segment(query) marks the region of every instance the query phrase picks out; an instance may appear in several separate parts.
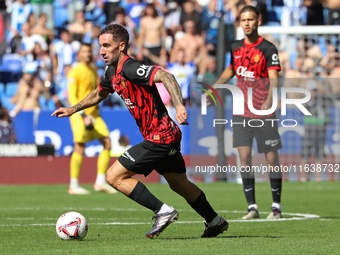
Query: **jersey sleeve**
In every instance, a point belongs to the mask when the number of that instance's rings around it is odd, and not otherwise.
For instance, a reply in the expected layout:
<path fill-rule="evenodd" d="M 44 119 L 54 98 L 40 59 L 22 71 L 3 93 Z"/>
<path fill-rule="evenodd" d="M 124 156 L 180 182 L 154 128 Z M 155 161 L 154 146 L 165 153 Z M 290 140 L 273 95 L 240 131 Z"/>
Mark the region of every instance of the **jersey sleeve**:
<path fill-rule="evenodd" d="M 100 82 L 98 86 L 100 90 L 104 90 L 110 92 L 111 94 L 115 92 L 113 88 L 112 89 L 112 84 L 111 77 L 113 76 L 113 72 L 112 67 L 107 67 L 105 70 L 104 75 Z"/>
<path fill-rule="evenodd" d="M 274 45 L 270 45 L 270 46 L 267 50 L 265 54 L 266 62 L 267 62 L 267 66 L 268 70 L 276 70 L 280 71 L 281 70 L 280 63 L 278 55 L 278 52 L 275 46 Z"/>
<path fill-rule="evenodd" d="M 154 76 L 159 68 L 159 67 L 145 65 L 133 59 L 128 59 L 124 64 L 122 71 L 122 75 L 127 79 L 131 81 L 132 83 L 140 85 L 147 85 L 152 86 L 153 82 Z"/>

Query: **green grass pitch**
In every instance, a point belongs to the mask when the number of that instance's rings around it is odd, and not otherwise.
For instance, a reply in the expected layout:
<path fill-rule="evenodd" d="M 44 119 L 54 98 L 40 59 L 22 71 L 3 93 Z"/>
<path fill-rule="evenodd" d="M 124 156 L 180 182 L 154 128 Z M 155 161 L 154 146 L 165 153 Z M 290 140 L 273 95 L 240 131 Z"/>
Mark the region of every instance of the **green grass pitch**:
<path fill-rule="evenodd" d="M 175 207 L 180 213 L 179 221 L 169 226 L 160 236 L 153 239 L 145 239 L 145 234 L 152 226 L 152 213 L 121 194 L 108 195 L 104 193 L 96 193 L 86 196 L 72 196 L 67 193 L 68 185 L 46 185 L 0 186 L 0 254 L 140 254 L 281 254 L 339 254 L 340 244 L 339 238 L 340 216 L 340 182 L 301 183 L 295 182 L 284 182 L 282 201 L 284 220 L 276 221 L 264 221 L 271 207 L 271 195 L 269 183 L 256 183 L 256 197 L 262 219 L 251 221 L 241 221 L 240 217 L 245 213 L 246 205 L 241 185 L 220 182 L 209 184 L 198 184 L 205 192 L 209 201 L 219 214 L 229 220 L 229 230 L 216 238 L 198 239 L 204 229 L 203 219 L 191 209 L 185 201 L 163 184 L 148 184 L 147 187 L 164 202 Z M 55 231 L 55 223 L 61 214 L 72 210 L 77 211 L 85 216 L 89 224 L 89 232 L 83 241 L 61 241 Z M 90 189 L 93 185 L 83 185 Z"/>

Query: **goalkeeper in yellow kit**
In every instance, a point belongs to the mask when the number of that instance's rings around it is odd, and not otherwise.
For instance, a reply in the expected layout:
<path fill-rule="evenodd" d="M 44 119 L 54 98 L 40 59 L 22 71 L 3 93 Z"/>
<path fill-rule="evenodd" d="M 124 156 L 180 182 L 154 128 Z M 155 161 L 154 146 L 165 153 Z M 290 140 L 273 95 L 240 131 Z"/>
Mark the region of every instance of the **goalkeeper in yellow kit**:
<path fill-rule="evenodd" d="M 117 193 L 115 189 L 106 183 L 106 172 L 108 168 L 110 160 L 110 156 L 111 142 L 109 136 L 109 131 L 104 121 L 99 115 L 99 111 L 98 104 L 94 106 L 86 109 L 82 112 L 79 112 L 70 117 L 70 121 L 75 145 L 74 148 L 70 163 L 70 181 L 69 194 L 85 195 L 91 193 L 87 190 L 79 185 L 79 179 L 85 148 L 85 143 L 97 139 L 100 141 L 104 148 L 98 157 L 97 168 L 97 177 L 94 186 L 94 191 L 103 191 L 110 194 Z M 78 55 L 79 63 L 69 71 L 67 78 L 68 78 L 68 85 L 69 101 L 72 106 L 78 103 L 83 99 L 92 91 L 96 89 L 98 84 L 97 79 L 98 79 L 96 70 L 91 66 L 92 58 L 92 49 L 90 44 L 83 43 L 80 48 Z"/>

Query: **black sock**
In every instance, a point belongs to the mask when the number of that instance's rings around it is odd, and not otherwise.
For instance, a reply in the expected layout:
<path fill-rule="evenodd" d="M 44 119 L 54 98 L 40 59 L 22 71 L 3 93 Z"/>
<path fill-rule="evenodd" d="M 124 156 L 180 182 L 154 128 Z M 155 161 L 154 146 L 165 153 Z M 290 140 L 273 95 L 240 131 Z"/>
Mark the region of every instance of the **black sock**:
<path fill-rule="evenodd" d="M 133 190 L 128 196 L 131 199 L 135 201 L 141 205 L 157 213 L 161 208 L 164 203 L 157 199 L 146 187 L 143 183 L 139 182 L 138 182 L 136 186 Z"/>
<path fill-rule="evenodd" d="M 196 212 L 204 218 L 207 223 L 210 223 L 217 215 L 217 214 L 213 209 L 207 200 L 205 195 L 203 191 L 201 193 L 195 201 L 188 203 Z"/>
<path fill-rule="evenodd" d="M 280 203 L 281 201 L 282 180 L 282 172 L 269 172 L 270 183 L 272 192 L 273 202 L 276 203 Z"/>
<path fill-rule="evenodd" d="M 255 179 L 254 174 L 253 172 L 249 172 L 243 171 L 245 172 L 241 172 L 241 177 L 242 177 L 244 193 L 247 201 L 247 205 L 256 204 L 255 199 Z M 245 170 L 249 170 L 248 168 Z M 251 167 L 250 168 L 251 170 Z"/>

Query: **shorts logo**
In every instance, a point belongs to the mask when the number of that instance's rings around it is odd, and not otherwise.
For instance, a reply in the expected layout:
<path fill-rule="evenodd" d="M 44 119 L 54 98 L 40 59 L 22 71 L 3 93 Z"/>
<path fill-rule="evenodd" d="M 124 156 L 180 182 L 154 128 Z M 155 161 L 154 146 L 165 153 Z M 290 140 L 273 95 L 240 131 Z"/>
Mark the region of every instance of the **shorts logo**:
<path fill-rule="evenodd" d="M 124 157 L 132 161 L 133 162 L 135 162 L 135 159 L 130 155 L 128 151 L 126 151 L 121 155 Z"/>
<path fill-rule="evenodd" d="M 177 151 L 177 149 L 171 149 L 171 150 L 168 155 L 170 156 L 174 155 Z"/>
<path fill-rule="evenodd" d="M 265 145 L 272 145 L 270 146 L 274 147 L 279 144 L 280 140 L 281 139 L 277 139 L 273 140 L 267 140 L 265 141 Z"/>

